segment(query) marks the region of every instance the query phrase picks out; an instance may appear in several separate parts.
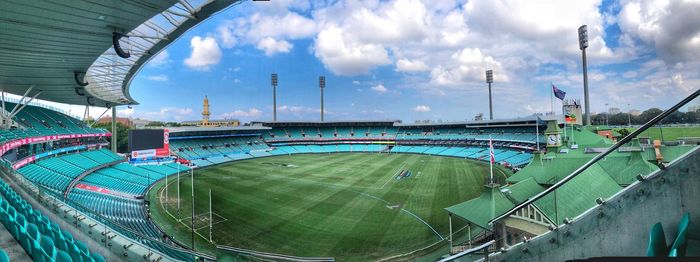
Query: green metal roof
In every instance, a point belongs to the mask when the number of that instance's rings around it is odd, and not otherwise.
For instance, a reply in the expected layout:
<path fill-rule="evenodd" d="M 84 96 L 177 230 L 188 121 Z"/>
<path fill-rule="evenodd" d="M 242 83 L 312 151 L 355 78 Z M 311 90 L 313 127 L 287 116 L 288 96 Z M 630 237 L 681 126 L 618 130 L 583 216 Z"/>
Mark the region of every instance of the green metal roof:
<path fill-rule="evenodd" d="M 552 193 L 535 202 L 535 205 L 551 220 L 561 224 L 564 218 L 574 218 L 592 207 L 596 204 L 595 200 L 600 197 L 606 198 L 616 193 L 622 189 L 605 171 L 600 165 L 595 164 L 576 177 L 566 183 Z"/>
<path fill-rule="evenodd" d="M 488 224 L 490 220 L 514 207 L 514 204 L 505 196 L 500 192 L 500 188 L 496 186 L 493 187 L 485 186 L 485 189 L 479 197 L 444 209 L 448 211 L 448 212 L 464 219 L 482 228 L 491 230 Z"/>
<path fill-rule="evenodd" d="M 630 156 L 625 159 L 620 159 L 619 157 L 613 158 L 609 158 L 599 161 L 599 165 L 620 185 L 625 186 L 630 184 L 636 180 L 636 175 L 647 175 L 654 171 L 659 170 L 657 166 L 644 159 L 641 152 L 636 151 L 634 152 L 629 152 Z"/>
<path fill-rule="evenodd" d="M 514 204 L 518 204 L 525 201 L 529 198 L 545 190 L 545 187 L 539 184 L 532 178 L 527 178 L 515 184 L 503 187 L 510 190 L 510 194 L 511 200 L 515 202 Z"/>

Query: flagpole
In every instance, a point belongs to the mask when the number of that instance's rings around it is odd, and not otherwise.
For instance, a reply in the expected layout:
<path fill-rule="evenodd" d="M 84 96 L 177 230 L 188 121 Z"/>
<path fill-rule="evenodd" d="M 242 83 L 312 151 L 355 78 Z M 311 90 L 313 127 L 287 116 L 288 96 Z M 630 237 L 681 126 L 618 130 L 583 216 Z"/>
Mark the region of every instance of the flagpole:
<path fill-rule="evenodd" d="M 535 120 L 536 130 L 536 152 L 539 152 L 540 148 L 539 150 L 539 120 L 540 120 L 539 116 L 536 116 L 536 122 Z"/>
<path fill-rule="evenodd" d="M 489 154 L 490 172 L 490 185 L 493 185 L 493 164 L 494 158 L 493 145 L 491 135 L 489 135 Z"/>
<path fill-rule="evenodd" d="M 553 108 L 553 95 L 554 91 L 553 89 L 553 85 L 554 84 L 550 83 L 551 84 L 550 89 L 550 112 L 553 114 L 554 113 Z"/>

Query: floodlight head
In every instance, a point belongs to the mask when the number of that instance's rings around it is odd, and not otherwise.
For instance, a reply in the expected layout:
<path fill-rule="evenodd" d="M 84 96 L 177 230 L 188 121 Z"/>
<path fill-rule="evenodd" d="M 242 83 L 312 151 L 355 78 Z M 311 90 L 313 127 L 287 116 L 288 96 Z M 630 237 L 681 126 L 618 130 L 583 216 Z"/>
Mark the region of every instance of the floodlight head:
<path fill-rule="evenodd" d="M 323 88 L 321 89 L 325 88 L 325 76 L 319 76 L 319 88 Z"/>
<path fill-rule="evenodd" d="M 272 73 L 271 76 L 271 82 L 273 86 L 277 86 L 278 82 L 278 75 L 276 73 Z"/>
<path fill-rule="evenodd" d="M 588 40 L 587 29 L 587 25 L 583 25 L 578 28 L 579 44 L 580 51 L 581 50 L 583 50 L 587 48 L 588 46 Z"/>
<path fill-rule="evenodd" d="M 489 83 L 493 83 L 493 71 L 491 70 L 486 70 L 486 82 Z"/>

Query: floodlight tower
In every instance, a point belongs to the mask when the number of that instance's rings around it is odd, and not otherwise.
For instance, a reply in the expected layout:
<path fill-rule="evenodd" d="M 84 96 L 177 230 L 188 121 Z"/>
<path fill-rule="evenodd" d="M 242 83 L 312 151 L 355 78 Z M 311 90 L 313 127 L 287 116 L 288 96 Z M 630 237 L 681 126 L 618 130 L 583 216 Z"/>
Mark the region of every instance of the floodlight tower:
<path fill-rule="evenodd" d="M 584 125 L 591 125 L 591 119 L 589 101 L 588 82 L 587 73 L 586 49 L 588 46 L 587 25 L 583 25 L 578 28 L 579 47 L 582 52 L 583 81 L 584 85 L 584 94 L 585 114 L 585 118 Z"/>
<path fill-rule="evenodd" d="M 271 82 L 273 89 L 273 122 L 276 122 L 277 118 L 276 117 L 276 88 L 278 84 L 278 76 L 276 73 L 272 73 L 271 76 Z"/>
<path fill-rule="evenodd" d="M 324 120 L 324 98 L 325 80 L 325 76 L 319 76 L 319 80 L 320 96 L 321 108 L 320 106 L 321 112 L 321 122 L 325 121 Z"/>
<path fill-rule="evenodd" d="M 490 120 L 493 120 L 493 116 L 492 99 L 492 92 L 491 85 L 493 82 L 493 71 L 491 70 L 486 70 L 486 82 L 488 83 L 489 93 L 489 106 Z"/>

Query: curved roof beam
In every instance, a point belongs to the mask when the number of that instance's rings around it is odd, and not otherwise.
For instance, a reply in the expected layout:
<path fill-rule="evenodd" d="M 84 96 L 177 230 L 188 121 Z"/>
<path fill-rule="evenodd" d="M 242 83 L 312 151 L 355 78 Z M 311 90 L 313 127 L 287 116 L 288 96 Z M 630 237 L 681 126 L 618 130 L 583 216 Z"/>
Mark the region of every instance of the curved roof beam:
<path fill-rule="evenodd" d="M 105 102 L 118 105 L 128 105 L 139 104 L 129 95 L 129 87 L 134 77 L 149 60 L 183 34 L 195 26 L 221 11 L 226 9 L 234 4 L 241 2 L 241 0 L 203 0 L 195 1 L 179 0 L 177 3 L 157 14 L 134 29 L 127 33 L 115 31 L 115 34 L 121 34 L 125 36 L 118 39 L 117 51 L 114 45 L 97 58 L 86 72 L 83 82 L 90 83 L 83 88 L 92 96 Z"/>

